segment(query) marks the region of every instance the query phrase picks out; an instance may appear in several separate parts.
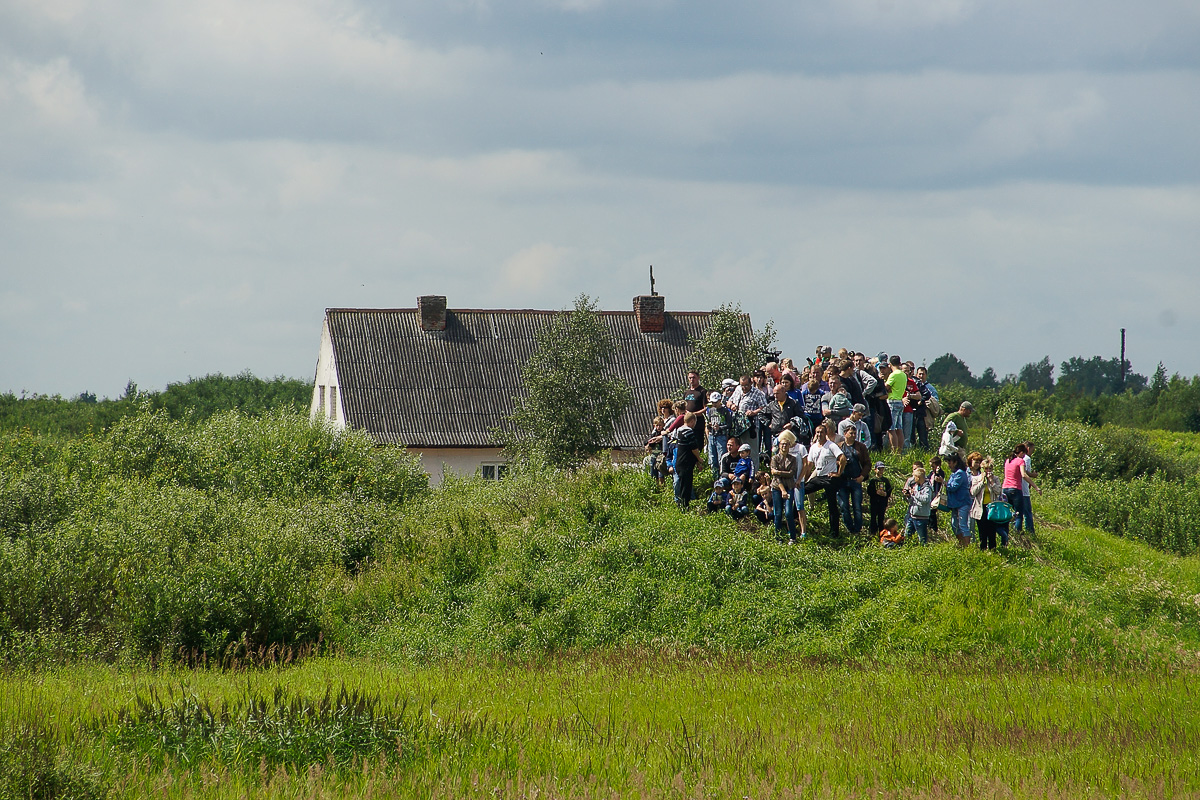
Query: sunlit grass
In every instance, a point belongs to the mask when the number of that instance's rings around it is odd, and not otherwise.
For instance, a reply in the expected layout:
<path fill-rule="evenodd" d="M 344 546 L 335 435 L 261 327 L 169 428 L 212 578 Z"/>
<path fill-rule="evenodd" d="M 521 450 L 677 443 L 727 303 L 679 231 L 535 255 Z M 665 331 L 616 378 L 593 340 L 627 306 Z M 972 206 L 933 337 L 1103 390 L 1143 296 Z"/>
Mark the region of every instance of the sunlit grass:
<path fill-rule="evenodd" d="M 171 796 L 284 796 L 310 790 L 322 796 L 385 790 L 418 796 L 441 788 L 450 796 L 471 795 L 477 786 L 540 785 L 543 796 L 656 795 L 678 784 L 685 794 L 718 797 L 725 793 L 820 796 L 879 790 L 929 796 L 991 789 L 1022 794 L 1183 795 L 1200 790 L 1200 685 L 1194 674 L 993 668 L 943 662 L 863 668 L 765 660 L 668 658 L 651 652 L 591 653 L 541 662 L 489 664 L 460 660 L 421 667 L 384 665 L 362 660 L 320 658 L 290 669 L 226 673 L 199 671 L 143 672 L 80 667 L 39 674 L 9 674 L 0 681 L 0 722 L 6 732 L 24 724 L 55 732 L 75 759 L 85 759 L 120 797 L 162 792 Z M 120 711 L 136 709 L 139 697 L 186 698 L 215 707 L 253 695 L 304 699 L 318 705 L 344 685 L 383 708 L 401 708 L 424 738 L 414 754 L 411 737 L 398 739 L 394 748 L 366 747 L 351 766 L 324 753 L 314 736 L 311 759 L 270 763 L 250 748 L 243 758 L 231 749 L 189 762 L 169 754 L 150 737 L 131 743 L 113 735 Z"/>

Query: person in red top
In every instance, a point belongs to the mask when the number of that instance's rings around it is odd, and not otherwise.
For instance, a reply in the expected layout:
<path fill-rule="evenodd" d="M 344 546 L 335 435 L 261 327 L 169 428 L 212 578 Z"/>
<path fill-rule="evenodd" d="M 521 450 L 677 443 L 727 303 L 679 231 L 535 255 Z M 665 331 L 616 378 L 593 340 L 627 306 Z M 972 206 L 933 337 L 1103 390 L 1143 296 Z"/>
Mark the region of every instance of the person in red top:
<path fill-rule="evenodd" d="M 900 366 L 906 377 L 906 386 L 903 401 L 903 421 L 902 425 L 904 450 L 906 450 L 913 446 L 913 437 L 914 417 L 918 404 L 922 398 L 920 389 L 913 375 L 914 369 L 913 362 L 909 361 Z"/>

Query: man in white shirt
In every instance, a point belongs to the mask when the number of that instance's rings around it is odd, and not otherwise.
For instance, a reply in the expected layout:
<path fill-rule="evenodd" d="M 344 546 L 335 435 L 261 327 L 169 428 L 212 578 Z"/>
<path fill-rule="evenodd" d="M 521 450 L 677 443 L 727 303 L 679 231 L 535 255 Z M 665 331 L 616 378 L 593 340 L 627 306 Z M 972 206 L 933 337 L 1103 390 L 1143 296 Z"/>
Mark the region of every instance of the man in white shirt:
<path fill-rule="evenodd" d="M 837 494 L 843 482 L 842 474 L 846 464 L 846 456 L 838 445 L 828 439 L 825 426 L 821 425 L 815 429 L 807 460 L 812 464 L 811 473 L 805 485 L 805 494 L 808 495 L 815 491 L 824 490 L 830 521 L 829 529 L 831 537 L 839 536 L 839 510 L 837 500 Z"/>

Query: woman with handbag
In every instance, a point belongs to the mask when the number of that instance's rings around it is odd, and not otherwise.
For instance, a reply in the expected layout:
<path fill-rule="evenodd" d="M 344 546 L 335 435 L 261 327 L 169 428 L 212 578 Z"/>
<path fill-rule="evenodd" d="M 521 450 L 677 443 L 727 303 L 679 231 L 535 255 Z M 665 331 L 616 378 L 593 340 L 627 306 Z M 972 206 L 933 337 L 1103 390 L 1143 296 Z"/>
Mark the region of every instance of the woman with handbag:
<path fill-rule="evenodd" d="M 1028 447 L 1023 443 L 1018 443 L 1014 448 L 1013 452 L 1005 462 L 1003 486 L 1003 492 L 1006 500 L 1015 509 L 1022 509 L 1024 504 L 1022 481 L 1028 483 L 1031 488 L 1041 491 L 1033 481 L 1034 476 L 1030 474 L 1025 458 L 1028 453 Z M 1007 546 L 1007 527 L 1003 536 L 1002 546 Z"/>
<path fill-rule="evenodd" d="M 969 458 L 972 474 L 970 491 L 972 499 L 970 517 L 975 522 L 979 535 L 980 550 L 994 550 L 996 546 L 996 534 L 1001 531 L 1005 547 L 1008 540 L 1008 523 L 1012 517 L 1011 507 L 1005 508 L 1008 504 L 1004 499 L 1000 480 L 994 473 L 994 461 L 989 457 L 983 458 L 977 453 L 972 453 Z"/>

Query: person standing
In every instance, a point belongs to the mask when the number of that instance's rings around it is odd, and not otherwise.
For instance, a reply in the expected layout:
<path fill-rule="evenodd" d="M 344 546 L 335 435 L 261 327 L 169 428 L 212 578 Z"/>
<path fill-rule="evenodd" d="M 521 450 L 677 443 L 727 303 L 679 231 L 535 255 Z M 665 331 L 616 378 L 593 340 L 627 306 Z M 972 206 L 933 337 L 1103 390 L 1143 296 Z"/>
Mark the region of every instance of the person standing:
<path fill-rule="evenodd" d="M 928 424 L 927 417 L 929 413 L 929 399 L 936 399 L 935 388 L 927 382 L 927 369 L 922 366 L 915 369 L 914 378 L 921 398 L 914 406 L 914 416 L 913 423 L 917 441 L 922 449 L 929 449 Z"/>
<path fill-rule="evenodd" d="M 980 550 L 995 550 L 997 532 L 1004 528 L 1003 541 L 1007 544 L 1007 523 L 997 523 L 988 518 L 987 510 L 989 505 L 1004 498 L 1001 483 L 993 471 L 994 465 L 993 459 L 980 457 L 978 453 L 972 453 L 970 461 L 972 473 L 970 491 L 972 498 L 970 517 L 977 524 Z"/>
<path fill-rule="evenodd" d="M 1025 442 L 1026 452 L 1023 458 L 1026 466 L 1022 476 L 1022 490 L 1021 507 L 1017 509 L 1016 524 L 1016 530 L 1024 529 L 1030 535 L 1034 535 L 1034 526 L 1031 501 L 1031 489 L 1036 489 L 1040 495 L 1041 489 L 1032 483 L 1032 479 L 1039 476 L 1032 466 L 1032 458 L 1034 451 L 1033 442 Z"/>
<path fill-rule="evenodd" d="M 870 430 L 865 420 L 867 409 L 864 404 L 856 404 L 852 409 L 852 413 L 848 418 L 840 422 L 838 426 L 838 441 L 844 439 L 846 429 L 853 426 L 857 432 L 857 442 L 869 449 L 872 445 Z"/>
<path fill-rule="evenodd" d="M 928 522 L 933 494 L 933 487 L 927 482 L 925 470 L 918 466 L 914 466 L 911 483 L 907 496 L 909 500 L 908 515 L 908 520 L 923 546 L 928 543 Z"/>
<path fill-rule="evenodd" d="M 768 405 L 764 413 L 767 421 L 767 426 L 773 441 L 787 428 L 790 421 L 800 414 L 800 409 L 794 401 L 788 397 L 785 387 L 782 383 L 775 386 L 774 393 L 774 399 Z"/>
<path fill-rule="evenodd" d="M 874 464 L 874 476 L 867 482 L 866 487 L 870 511 L 870 521 L 872 533 L 880 533 L 883 529 L 887 514 L 888 504 L 893 491 L 892 482 L 885 476 L 886 466 L 885 462 L 879 461 Z"/>
<path fill-rule="evenodd" d="M 870 458 L 866 447 L 857 441 L 857 428 L 851 427 L 845 430 L 845 438 L 842 447 L 846 460 L 843 473 L 844 481 L 838 492 L 838 499 L 842 512 L 842 519 L 849 533 L 858 533 L 863 526 L 862 510 L 863 488 L 864 481 L 870 470 Z"/>
<path fill-rule="evenodd" d="M 968 451 L 967 421 L 974 411 L 973 405 L 968 401 L 963 401 L 957 412 L 949 414 L 943 424 L 943 429 L 948 428 L 950 424 L 954 424 L 954 431 L 951 437 L 953 445 L 957 450 L 960 458 L 964 460 Z M 942 452 L 944 456 L 949 453 Z"/>
<path fill-rule="evenodd" d="M 732 415 L 725 403 L 722 393 L 714 391 L 709 395 L 707 408 L 705 412 L 706 421 L 708 453 L 710 467 L 716 474 L 721 456 L 725 453 L 730 435 Z"/>
<path fill-rule="evenodd" d="M 794 543 L 796 534 L 792 496 L 794 488 L 798 466 L 796 459 L 791 453 L 791 449 L 796 443 L 796 439 L 790 430 L 784 430 L 778 438 L 776 451 L 770 461 L 772 507 L 775 529 L 780 538 L 786 527 L 789 545 Z"/>
<path fill-rule="evenodd" d="M 891 416 L 891 423 L 888 433 L 889 444 L 893 452 L 900 454 L 903 450 L 904 398 L 907 386 L 907 376 L 900 368 L 901 364 L 899 356 L 892 355 L 888 368 L 888 373 L 884 379 L 888 394 L 887 398 L 888 406 Z"/>
<path fill-rule="evenodd" d="M 1028 447 L 1026 443 L 1018 443 L 1005 462 L 1002 490 L 1006 499 L 1014 509 L 1016 525 L 1016 530 L 1021 530 L 1021 515 L 1024 505 L 1028 499 L 1024 494 L 1024 484 L 1041 491 L 1033 481 L 1034 477 L 1029 471 L 1026 459 L 1028 452 Z M 1028 532 L 1033 533 L 1031 523 Z M 1028 522 L 1032 523 L 1032 514 Z"/>
<path fill-rule="evenodd" d="M 704 412 L 707 406 L 709 396 L 706 390 L 701 386 L 699 374 L 694 370 L 690 370 L 687 374 L 688 385 L 684 392 L 683 399 L 685 406 L 685 411 L 695 413 L 697 417 L 694 429 L 701 442 L 705 442 Z"/>
<path fill-rule="evenodd" d="M 730 399 L 730 403 L 734 411 L 744 415 L 751 425 L 750 429 L 743 434 L 751 448 L 751 456 L 756 462 L 759 454 L 759 417 L 768 404 L 767 396 L 752 382 L 750 375 L 741 375 L 739 385 L 734 391 Z"/>
<path fill-rule="evenodd" d="M 965 467 L 964 459 L 956 454 L 946 459 L 950 473 L 945 485 L 946 502 L 951 514 L 951 526 L 957 538 L 959 546 L 965 548 L 970 544 L 971 534 L 969 521 L 971 504 L 970 489 L 970 479 Z"/>
<path fill-rule="evenodd" d="M 687 412 L 684 416 L 684 423 L 677 429 L 676 444 L 675 471 L 676 471 L 675 494 L 676 502 L 683 511 L 688 508 L 694 493 L 693 485 L 695 468 L 702 461 L 701 440 L 695 429 L 698 417 L 695 412 Z"/>
<path fill-rule="evenodd" d="M 833 442 L 829 440 L 826 427 L 822 425 L 814 430 L 812 443 L 809 449 L 808 458 L 812 465 L 810 475 L 806 483 L 805 491 L 806 497 L 815 491 L 824 490 L 826 503 L 830 519 L 830 535 L 834 537 L 839 535 L 839 513 L 837 494 L 842 485 L 847 458 L 843 451 Z"/>

